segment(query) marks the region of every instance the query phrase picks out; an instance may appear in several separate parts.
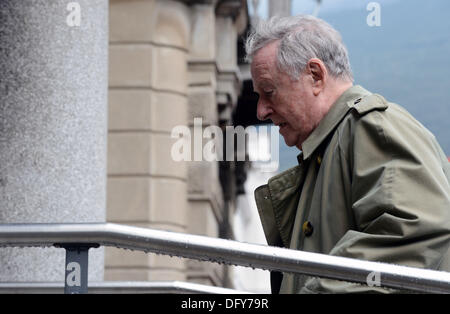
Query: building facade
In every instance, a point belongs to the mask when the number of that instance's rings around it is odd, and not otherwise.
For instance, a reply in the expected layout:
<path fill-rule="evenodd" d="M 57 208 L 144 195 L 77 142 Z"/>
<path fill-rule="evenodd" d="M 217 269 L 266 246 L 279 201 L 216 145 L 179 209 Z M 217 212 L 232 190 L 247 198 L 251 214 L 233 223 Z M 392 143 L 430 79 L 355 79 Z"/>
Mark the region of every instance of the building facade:
<path fill-rule="evenodd" d="M 194 121 L 201 121 L 203 127 L 216 126 L 222 129 L 233 124 L 233 115 L 244 86 L 238 58 L 238 40 L 249 28 L 247 0 L 200 0 L 196 1 L 154 0 L 28 0 L 14 1 L 5 0 L 0 3 L 0 51 L 1 80 L 0 85 L 0 223 L 110 222 L 213 237 L 235 239 L 233 223 L 238 194 L 244 192 L 245 163 L 214 161 L 175 161 L 171 154 L 175 141 L 171 131 L 178 125 L 194 129 Z M 226 287 L 233 287 L 232 269 L 228 266 L 107 247 L 90 250 L 89 281 L 187 281 Z M 59 249 L 25 248 L 0 249 L 0 282 L 64 281 L 64 251 Z"/>
<path fill-rule="evenodd" d="M 107 221 L 144 227 L 216 237 L 233 238 L 232 216 L 235 209 L 236 173 L 234 163 L 199 161 L 174 161 L 171 157 L 171 149 L 177 139 L 171 137 L 171 131 L 174 127 L 182 125 L 193 128 L 195 118 L 201 118 L 203 127 L 214 125 L 221 127 L 232 124 L 232 113 L 237 103 L 242 84 L 237 57 L 238 38 L 248 27 L 247 1 L 110 0 L 109 15 L 109 84 L 107 214 Z M 228 266 L 112 248 L 106 248 L 105 259 L 105 280 L 181 280 L 221 286 L 231 286 Z"/>

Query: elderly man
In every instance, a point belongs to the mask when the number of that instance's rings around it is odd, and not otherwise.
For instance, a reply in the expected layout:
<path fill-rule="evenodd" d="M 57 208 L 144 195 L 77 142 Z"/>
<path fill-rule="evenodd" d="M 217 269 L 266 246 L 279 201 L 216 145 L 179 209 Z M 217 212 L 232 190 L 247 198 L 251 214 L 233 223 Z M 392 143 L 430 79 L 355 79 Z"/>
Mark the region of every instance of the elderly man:
<path fill-rule="evenodd" d="M 255 191 L 257 205 L 268 244 L 312 252 L 439 270 L 450 271 L 450 168 L 446 157 L 432 134 L 400 106 L 387 101 L 381 96 L 370 92 L 359 86 L 354 86 L 347 52 L 337 31 L 322 20 L 309 16 L 283 17 L 260 23 L 247 39 L 246 47 L 251 66 L 254 90 L 258 94 L 257 117 L 262 120 L 271 119 L 274 124 L 278 125 L 287 145 L 297 147 L 302 151 L 298 157 L 299 165 L 270 179 L 268 183 Z M 271 273 L 272 292 L 296 293 L 393 292 L 391 290 L 326 279 L 288 274 Z"/>

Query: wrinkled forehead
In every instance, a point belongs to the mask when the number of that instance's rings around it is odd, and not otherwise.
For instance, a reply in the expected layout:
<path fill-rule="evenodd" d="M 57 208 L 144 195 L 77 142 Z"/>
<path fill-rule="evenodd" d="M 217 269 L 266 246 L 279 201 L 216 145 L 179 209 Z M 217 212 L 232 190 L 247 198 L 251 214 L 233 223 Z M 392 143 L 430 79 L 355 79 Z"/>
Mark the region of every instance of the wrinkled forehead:
<path fill-rule="evenodd" d="M 253 80 L 258 79 L 271 75 L 273 72 L 273 64 L 270 62 L 263 62 L 259 63 L 252 63 L 251 68 L 251 73 Z"/>
<path fill-rule="evenodd" d="M 253 57 L 251 64 L 251 71 L 252 77 L 254 81 L 268 76 L 273 75 L 277 68 L 276 58 L 278 49 L 278 42 L 273 42 L 257 50 Z"/>
<path fill-rule="evenodd" d="M 279 40 L 275 40 L 277 41 L 272 41 L 255 51 L 252 57 L 252 61 L 251 64 L 257 63 L 266 62 L 270 60 L 274 61 L 276 58 L 278 51 L 279 44 Z"/>

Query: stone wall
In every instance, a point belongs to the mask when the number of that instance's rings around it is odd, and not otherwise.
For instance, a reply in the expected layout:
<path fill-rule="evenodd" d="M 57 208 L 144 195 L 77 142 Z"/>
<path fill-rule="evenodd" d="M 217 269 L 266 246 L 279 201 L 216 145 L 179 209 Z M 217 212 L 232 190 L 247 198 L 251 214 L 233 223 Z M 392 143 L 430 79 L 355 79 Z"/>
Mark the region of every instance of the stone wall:
<path fill-rule="evenodd" d="M 228 201 L 224 199 L 220 179 L 218 162 L 174 162 L 171 157 L 171 146 L 177 140 L 170 137 L 173 126 L 182 125 L 193 127 L 193 119 L 202 117 L 203 127 L 231 123 L 231 113 L 236 103 L 240 88 L 239 71 L 236 62 L 237 50 L 236 45 L 238 33 L 245 29 L 247 14 L 245 1 L 182 1 L 160 0 L 110 0 L 109 91 L 108 178 L 107 201 L 107 220 L 112 222 L 216 237 L 220 236 L 221 224 L 229 220 L 223 217 L 230 214 Z M 222 286 L 227 281 L 225 267 L 214 264 L 109 248 L 106 251 L 105 280 L 186 280 Z"/>

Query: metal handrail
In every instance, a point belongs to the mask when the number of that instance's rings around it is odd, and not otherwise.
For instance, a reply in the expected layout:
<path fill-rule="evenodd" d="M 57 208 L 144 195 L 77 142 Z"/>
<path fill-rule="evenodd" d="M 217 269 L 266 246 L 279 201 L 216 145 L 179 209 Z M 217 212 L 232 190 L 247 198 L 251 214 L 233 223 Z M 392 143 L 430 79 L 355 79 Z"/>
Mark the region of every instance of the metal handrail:
<path fill-rule="evenodd" d="M 86 224 L 0 224 L 0 246 L 51 246 L 56 244 L 60 247 L 73 247 L 79 245 L 86 246 L 94 244 L 124 248 L 207 261 L 223 263 L 307 275 L 367 284 L 367 280 L 375 274 L 378 279 L 377 285 L 397 289 L 402 289 L 432 293 L 450 293 L 450 272 L 445 272 L 367 261 L 328 255 L 246 243 L 202 236 L 178 233 L 107 223 L 88 223 Z"/>
<path fill-rule="evenodd" d="M 96 294 L 111 294 L 115 293 L 138 294 L 157 294 L 161 293 L 192 294 L 248 294 L 249 292 L 225 288 L 211 286 L 193 283 L 178 281 L 155 281 L 151 282 L 131 281 L 107 281 L 103 282 L 89 282 L 89 293 Z M 0 282 L 0 294 L 59 294 L 64 292 L 64 283 L 60 282 Z"/>

